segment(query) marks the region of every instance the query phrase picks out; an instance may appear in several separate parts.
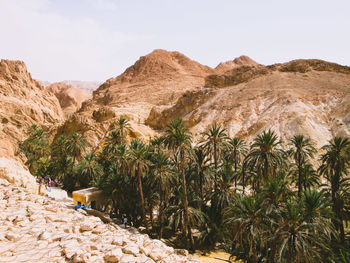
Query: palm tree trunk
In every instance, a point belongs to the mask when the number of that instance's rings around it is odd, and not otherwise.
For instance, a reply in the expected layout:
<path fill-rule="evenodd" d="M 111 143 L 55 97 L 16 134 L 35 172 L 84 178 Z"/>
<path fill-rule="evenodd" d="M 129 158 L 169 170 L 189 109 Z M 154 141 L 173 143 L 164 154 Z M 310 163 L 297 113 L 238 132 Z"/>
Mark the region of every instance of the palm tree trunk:
<path fill-rule="evenodd" d="M 142 210 L 142 219 L 147 230 L 148 230 L 148 227 L 146 219 L 145 206 L 143 193 L 142 186 L 142 179 L 141 181 L 142 173 L 142 168 L 141 170 L 139 166 L 138 173 L 138 184 L 140 195 Z"/>
<path fill-rule="evenodd" d="M 217 156 L 216 147 L 216 143 L 214 143 L 214 167 L 215 165 L 214 170 L 215 168 L 214 173 L 214 189 L 215 195 L 216 197 L 217 187 Z"/>
<path fill-rule="evenodd" d="M 186 232 L 187 229 L 187 234 L 190 242 L 190 246 L 192 250 L 194 241 L 193 240 L 190 223 L 189 217 L 188 204 L 187 195 L 187 191 L 186 180 L 184 170 L 184 151 L 182 148 L 180 151 L 181 173 L 181 176 L 183 189 L 184 195 L 184 201 L 185 219 L 185 225 L 184 227 Z"/>
<path fill-rule="evenodd" d="M 235 189 L 237 186 L 237 159 L 236 154 L 237 154 L 235 149 L 235 152 L 234 157 L 235 155 L 234 162 L 234 166 L 235 180 Z"/>
<path fill-rule="evenodd" d="M 151 224 L 151 228 L 153 229 L 154 228 L 153 221 L 153 206 L 151 200 L 148 201 L 150 201 L 149 208 L 149 213 Z"/>
<path fill-rule="evenodd" d="M 336 229 L 338 229 L 340 233 L 340 238 L 342 243 L 344 243 L 345 237 L 343 222 L 343 220 L 341 212 L 341 208 L 340 204 L 341 200 L 338 200 L 340 199 L 336 197 L 336 193 L 337 193 L 339 189 L 339 185 L 335 184 L 333 184 L 332 186 L 331 184 L 332 194 L 332 204 L 333 202 L 332 209 L 333 211 L 336 216 L 337 220 L 334 221 L 334 226 L 335 224 Z M 340 178 L 340 172 L 338 172 L 336 171 L 334 175 Z"/>
<path fill-rule="evenodd" d="M 161 239 L 163 234 L 164 224 L 164 219 L 163 215 L 164 207 L 164 203 L 163 205 L 164 201 L 163 194 L 162 195 L 161 190 L 159 190 L 160 199 L 159 208 L 159 220 L 160 228 L 159 232 L 158 239 Z"/>
<path fill-rule="evenodd" d="M 302 185 L 302 178 L 301 163 L 300 153 L 298 153 L 297 161 L 298 167 L 298 194 L 299 198 L 301 197 Z"/>
<path fill-rule="evenodd" d="M 199 180 L 200 188 L 200 200 L 201 198 L 200 210 L 202 209 L 203 203 L 203 180 L 202 176 L 203 178 L 203 174 L 200 170 L 199 175 L 200 182 Z"/>

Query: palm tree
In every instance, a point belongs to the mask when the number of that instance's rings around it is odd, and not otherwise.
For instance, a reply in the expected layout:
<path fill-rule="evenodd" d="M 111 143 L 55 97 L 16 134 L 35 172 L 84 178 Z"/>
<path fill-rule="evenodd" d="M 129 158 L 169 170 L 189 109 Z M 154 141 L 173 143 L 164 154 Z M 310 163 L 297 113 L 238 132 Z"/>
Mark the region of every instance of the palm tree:
<path fill-rule="evenodd" d="M 122 141 L 122 140 L 121 136 L 120 131 L 116 131 L 112 130 L 108 136 L 107 136 L 105 145 L 104 146 L 104 150 L 106 154 L 114 153 L 113 151 L 115 150 L 115 146 L 121 143 Z"/>
<path fill-rule="evenodd" d="M 173 194 L 172 198 L 178 201 L 173 203 L 172 203 L 166 208 L 164 212 L 169 215 L 169 223 L 176 231 L 180 226 L 183 233 L 186 232 L 186 211 L 183 204 L 184 199 L 183 194 L 184 196 L 183 186 L 177 186 L 178 190 Z M 198 225 L 203 224 L 206 220 L 206 215 L 201 211 L 195 208 L 196 204 L 198 201 L 193 191 L 190 191 L 188 197 L 189 203 L 188 208 L 188 212 L 190 223 L 190 225 Z"/>
<path fill-rule="evenodd" d="M 291 149 L 289 150 L 289 154 L 293 156 L 296 166 L 297 164 L 298 172 L 298 193 L 299 197 L 301 197 L 302 187 L 303 184 L 304 188 L 304 192 L 306 188 L 306 183 L 305 176 L 303 173 L 303 165 L 307 162 L 308 158 L 313 158 L 314 153 L 317 151 L 311 142 L 310 138 L 306 138 L 302 135 L 295 135 L 290 141 L 289 145 L 291 145 Z"/>
<path fill-rule="evenodd" d="M 185 229 L 187 230 L 187 234 L 190 241 L 191 247 L 193 246 L 193 240 L 190 222 L 190 218 L 188 206 L 187 193 L 187 187 L 185 173 L 185 160 L 186 154 L 191 147 L 192 136 L 188 129 L 184 127 L 182 119 L 178 118 L 171 121 L 165 132 L 164 139 L 164 145 L 169 149 L 171 149 L 174 153 L 179 155 L 179 161 L 178 166 L 180 171 L 180 175 L 182 183 L 183 193 L 183 203 L 185 215 Z"/>
<path fill-rule="evenodd" d="M 211 157 L 213 158 L 214 162 L 214 196 L 213 203 L 215 206 L 215 195 L 217 192 L 217 182 L 218 164 L 222 155 L 222 151 L 226 148 L 227 144 L 228 136 L 227 138 L 226 130 L 215 122 L 209 129 L 208 131 L 203 133 L 204 138 L 202 142 L 204 148 Z"/>
<path fill-rule="evenodd" d="M 170 163 L 169 159 L 163 152 L 159 151 L 152 156 L 152 170 L 151 168 L 152 175 L 151 179 L 156 186 L 158 190 L 160 200 L 159 207 L 159 218 L 160 228 L 158 238 L 161 239 L 163 234 L 164 224 L 164 211 L 167 206 L 171 185 L 174 184 L 175 179 L 173 175 L 170 167 Z"/>
<path fill-rule="evenodd" d="M 258 196 L 236 195 L 232 204 L 224 211 L 224 222 L 230 229 L 234 229 L 233 241 L 238 243 L 245 251 L 247 255 L 248 262 L 256 263 L 258 262 L 259 248 L 262 244 L 266 243 L 265 240 L 266 236 L 265 233 L 268 228 L 269 221 L 266 217 L 263 204 L 263 199 Z"/>
<path fill-rule="evenodd" d="M 28 138 L 23 141 L 18 143 L 19 148 L 21 152 L 27 157 L 26 164 L 28 167 L 30 172 L 34 175 L 41 176 L 37 172 L 41 166 L 39 162 L 40 158 L 49 158 L 50 154 L 50 148 L 48 142 L 48 134 L 36 125 L 34 124 L 29 127 L 27 131 Z"/>
<path fill-rule="evenodd" d="M 292 194 L 292 190 L 290 188 L 290 181 L 288 177 L 283 173 L 282 173 L 278 175 L 280 176 L 274 177 L 269 177 L 269 178 L 264 186 L 261 190 L 261 194 L 264 199 L 264 204 L 267 208 L 267 213 L 273 212 L 273 210 L 279 208 L 279 207 L 283 207 Z"/>
<path fill-rule="evenodd" d="M 151 164 L 149 160 L 148 161 L 148 156 L 150 152 L 148 147 L 142 142 L 138 140 L 134 139 L 133 139 L 131 143 L 131 145 L 129 155 L 129 166 L 131 171 L 131 175 L 134 177 L 137 172 L 137 176 L 138 188 L 140 196 L 142 211 L 142 219 L 146 228 L 148 229 L 148 226 L 146 218 L 145 204 L 143 192 L 142 187 L 142 179 L 144 175 L 148 172 L 150 164 Z"/>
<path fill-rule="evenodd" d="M 345 236 L 344 232 L 343 219 L 343 211 L 344 203 L 342 197 L 343 193 L 342 189 L 347 188 L 348 183 L 348 179 L 345 178 L 348 173 L 350 162 L 350 143 L 349 138 L 335 137 L 328 142 L 330 143 L 320 148 L 326 152 L 321 155 L 320 159 L 322 163 L 319 168 L 319 172 L 323 175 L 325 175 L 326 179 L 329 183 L 329 192 L 331 193 L 332 207 L 334 213 L 337 219 L 334 224 L 339 232 L 340 230 L 340 237 L 342 242 L 344 242 Z"/>
<path fill-rule="evenodd" d="M 152 145 L 153 149 L 154 147 L 156 153 L 161 151 L 161 150 L 163 143 L 164 139 L 163 137 L 159 137 L 157 136 L 150 139 L 150 145 Z"/>
<path fill-rule="evenodd" d="M 230 138 L 228 141 L 228 146 L 229 150 L 228 152 L 230 160 L 232 161 L 234 165 L 235 181 L 235 187 L 237 187 L 237 182 L 238 168 L 247 152 L 248 148 L 247 150 L 246 142 L 244 140 L 237 137 L 233 137 L 235 138 Z"/>
<path fill-rule="evenodd" d="M 204 203 L 203 188 L 204 183 L 207 176 L 206 175 L 207 171 L 209 167 L 209 163 L 208 165 L 209 160 L 208 156 L 207 156 L 202 148 L 203 147 L 194 147 L 193 151 L 191 156 L 194 162 L 195 167 L 198 179 L 199 179 L 199 190 L 200 198 L 202 202 L 200 203 L 202 204 Z"/>
<path fill-rule="evenodd" d="M 128 119 L 122 116 L 121 115 L 117 121 L 118 122 L 113 123 L 114 128 L 118 131 L 120 132 L 121 141 L 124 142 L 125 142 L 126 137 L 128 132 L 132 131 L 131 130 L 131 126 Z"/>
<path fill-rule="evenodd" d="M 247 166 L 251 169 L 255 170 L 257 175 L 255 189 L 257 191 L 260 187 L 260 181 L 262 178 L 265 182 L 269 175 L 276 176 L 277 168 L 282 165 L 284 151 L 278 147 L 281 143 L 274 131 L 268 130 L 257 136 L 254 140 L 249 153 L 246 157 Z"/>
<path fill-rule="evenodd" d="M 78 164 L 77 169 L 77 178 L 79 182 L 82 187 L 86 187 L 90 185 L 93 180 L 102 175 L 103 171 L 101 166 L 98 163 L 94 154 L 95 153 L 89 153 L 87 154 L 86 154 L 83 160 Z"/>
<path fill-rule="evenodd" d="M 330 253 L 330 238 L 329 231 L 324 229 L 324 225 L 317 224 L 316 222 L 311 222 L 305 219 L 303 204 L 303 202 L 294 202 L 288 201 L 284 209 L 281 210 L 281 216 L 277 228 L 274 232 L 272 242 L 277 245 L 277 256 L 273 255 L 273 262 L 285 262 L 289 263 L 296 262 L 322 262 L 322 253 Z"/>
<path fill-rule="evenodd" d="M 67 136 L 65 142 L 64 141 L 65 152 L 66 152 L 68 156 L 72 156 L 73 158 L 73 160 L 74 164 L 76 160 L 80 158 L 87 145 L 87 143 L 85 139 L 81 134 L 73 132 Z"/>

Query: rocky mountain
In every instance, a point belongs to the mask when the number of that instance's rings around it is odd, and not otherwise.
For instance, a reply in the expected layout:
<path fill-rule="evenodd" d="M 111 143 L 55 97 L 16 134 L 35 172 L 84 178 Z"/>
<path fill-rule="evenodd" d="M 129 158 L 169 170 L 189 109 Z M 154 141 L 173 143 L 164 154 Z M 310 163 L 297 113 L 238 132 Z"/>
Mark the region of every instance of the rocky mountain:
<path fill-rule="evenodd" d="M 81 110 L 68 119 L 60 129 L 59 133 L 78 131 L 86 135 L 91 146 L 96 146 L 106 132 L 110 124 L 121 115 L 127 116 L 130 120 L 136 136 L 147 138 L 162 131 L 173 118 L 182 117 L 196 137 L 215 121 L 224 124 L 231 136 L 238 135 L 249 139 L 266 129 L 271 128 L 285 139 L 297 133 L 302 133 L 313 138 L 319 147 L 334 135 L 350 135 L 350 68 L 320 60 L 297 60 L 286 63 L 267 66 L 260 65 L 244 55 L 232 61 L 219 64 L 215 69 L 202 65 L 177 52 L 170 52 L 163 50 L 157 50 L 143 57 L 119 76 L 108 80 L 95 91 L 92 99 L 83 104 Z"/>
<path fill-rule="evenodd" d="M 63 113 L 56 97 L 50 92 L 40 85 L 37 81 L 33 80 L 24 63 L 20 61 L 1 60 L 0 63 L 0 159 L 0 177 L 5 175 L 15 167 L 21 168 L 21 163 L 12 160 L 20 160 L 20 156 L 17 145 L 18 141 L 23 140 L 27 129 L 30 125 L 35 124 L 41 125 L 46 129 L 50 129 L 57 125 L 63 121 Z M 24 185 L 33 183 L 28 172 L 17 172 L 26 175 L 24 179 L 18 178 L 12 178 L 13 182 Z"/>
<path fill-rule="evenodd" d="M 84 90 L 71 85 L 69 85 L 63 82 L 58 82 L 56 83 L 50 84 L 50 85 L 46 87 L 49 91 L 55 95 L 59 101 L 61 107 L 65 115 L 67 116 L 73 113 L 78 110 L 81 106 L 83 101 L 90 99 L 92 96 L 91 94 Z"/>
<path fill-rule="evenodd" d="M 96 146 L 103 137 L 108 129 L 109 125 L 121 115 L 127 116 L 131 121 L 132 127 L 136 136 L 146 139 L 157 132 L 145 124 L 144 121 L 148 116 L 151 109 L 156 105 L 162 108 L 170 107 L 176 100 L 182 96 L 184 92 L 198 89 L 205 84 L 205 77 L 209 74 L 214 74 L 214 70 L 190 59 L 178 52 L 168 52 L 164 50 L 156 50 L 150 54 L 142 57 L 132 66 L 126 69 L 124 73 L 117 77 L 109 79 L 96 90 L 93 94 L 93 99 L 83 103 L 82 108 L 70 118 L 65 123 L 59 130 L 59 134 L 75 131 L 85 134 L 91 146 Z"/>

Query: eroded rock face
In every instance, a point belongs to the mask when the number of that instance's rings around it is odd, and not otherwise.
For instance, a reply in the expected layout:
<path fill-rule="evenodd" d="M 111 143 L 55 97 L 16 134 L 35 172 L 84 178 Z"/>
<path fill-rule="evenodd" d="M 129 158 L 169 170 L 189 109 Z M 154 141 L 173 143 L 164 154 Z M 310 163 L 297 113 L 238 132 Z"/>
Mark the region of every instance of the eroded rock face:
<path fill-rule="evenodd" d="M 78 110 L 81 106 L 83 101 L 90 99 L 92 95 L 86 91 L 67 84 L 63 82 L 58 82 L 49 85 L 49 86 L 45 87 L 56 96 L 59 101 L 61 107 L 66 116 L 67 116 L 73 113 Z"/>
<path fill-rule="evenodd" d="M 20 61 L 1 60 L 0 65 L 0 157 L 13 158 L 18 158 L 18 149 L 17 145 L 18 141 L 23 140 L 27 129 L 30 125 L 35 124 L 48 128 L 63 122 L 63 114 L 57 98 L 50 92 L 41 86 L 37 81 L 33 80 L 24 63 Z"/>
<path fill-rule="evenodd" d="M 159 240 L 152 240 L 146 235 L 124 229 L 112 223 L 104 224 L 98 217 L 83 215 L 76 211 L 68 208 L 63 204 L 29 192 L 23 188 L 9 185 L 7 181 L 0 179 L 0 219 L 0 255 L 1 261 L 8 262 L 132 262 L 165 262 L 199 262 L 187 257 L 176 254 L 173 248 L 167 246 Z"/>

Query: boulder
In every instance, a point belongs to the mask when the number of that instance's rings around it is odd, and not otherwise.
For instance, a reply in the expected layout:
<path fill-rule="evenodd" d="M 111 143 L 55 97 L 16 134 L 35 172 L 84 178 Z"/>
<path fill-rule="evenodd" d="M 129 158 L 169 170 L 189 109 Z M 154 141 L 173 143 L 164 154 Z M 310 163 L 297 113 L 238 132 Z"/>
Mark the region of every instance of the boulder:
<path fill-rule="evenodd" d="M 30 173 L 29 171 L 24 168 L 20 162 L 13 159 L 9 159 L 5 157 L 1 157 L 0 160 L 0 178 L 4 179 L 11 183 L 16 185 L 19 186 L 27 188 L 30 192 L 37 193 L 38 191 L 38 186 L 35 179 Z"/>
<path fill-rule="evenodd" d="M 104 257 L 104 259 L 108 262 L 119 262 L 119 261 L 123 255 L 123 253 L 121 249 L 120 248 L 116 248 L 112 250 L 107 253 Z"/>

